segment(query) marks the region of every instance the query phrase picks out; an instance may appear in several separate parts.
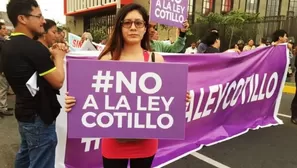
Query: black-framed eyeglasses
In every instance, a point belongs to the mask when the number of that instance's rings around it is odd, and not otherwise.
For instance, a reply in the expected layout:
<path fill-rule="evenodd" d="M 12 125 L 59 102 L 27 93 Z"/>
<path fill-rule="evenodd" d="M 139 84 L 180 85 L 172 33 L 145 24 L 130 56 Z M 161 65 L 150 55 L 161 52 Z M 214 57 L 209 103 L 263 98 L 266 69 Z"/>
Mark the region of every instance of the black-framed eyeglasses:
<path fill-rule="evenodd" d="M 45 18 L 41 15 L 36 15 L 28 14 L 24 14 L 25 16 L 34 17 L 39 19 L 43 19 Z"/>
<path fill-rule="evenodd" d="M 145 25 L 145 21 L 139 20 L 132 21 L 130 20 L 123 20 L 121 23 L 124 28 L 131 28 L 132 26 L 132 24 L 134 24 L 136 28 L 143 28 Z"/>

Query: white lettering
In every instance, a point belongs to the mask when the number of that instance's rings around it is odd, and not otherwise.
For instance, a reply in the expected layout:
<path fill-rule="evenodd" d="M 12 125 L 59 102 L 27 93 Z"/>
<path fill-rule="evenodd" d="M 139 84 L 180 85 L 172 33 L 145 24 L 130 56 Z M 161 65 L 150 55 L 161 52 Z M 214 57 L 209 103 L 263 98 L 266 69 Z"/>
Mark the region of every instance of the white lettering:
<path fill-rule="evenodd" d="M 162 85 L 162 81 L 161 77 L 157 74 L 152 72 L 149 72 L 144 74 L 140 77 L 139 82 L 139 86 L 142 91 L 147 94 L 154 94 L 161 90 Z M 145 81 L 149 78 L 153 78 L 155 82 L 155 86 L 151 89 L 150 89 L 145 86 Z"/>
<path fill-rule="evenodd" d="M 114 106 L 110 106 L 109 103 L 109 95 L 105 95 L 105 110 L 115 110 L 115 107 Z"/>
<path fill-rule="evenodd" d="M 167 129 L 171 128 L 174 122 L 174 119 L 173 118 L 170 114 L 164 113 L 160 115 L 157 119 L 157 123 L 159 127 L 163 129 Z M 166 118 L 168 119 L 168 124 L 166 125 L 163 124 L 162 121 L 165 117 Z"/>
<path fill-rule="evenodd" d="M 157 101 L 154 102 L 154 100 L 158 100 L 161 98 L 157 96 L 149 96 L 148 99 L 148 110 L 151 111 L 157 111 L 161 110 L 157 107 L 152 107 L 155 106 L 159 106 L 159 102 Z"/>
<path fill-rule="evenodd" d="M 96 110 L 98 110 L 98 106 L 95 99 L 93 95 L 88 95 L 88 96 L 84 104 L 82 109 L 84 110 L 88 108 L 89 107 L 91 107 L 95 109 Z"/>
<path fill-rule="evenodd" d="M 265 73 L 263 78 L 262 83 L 260 88 L 258 100 L 263 100 L 265 98 L 265 94 L 263 90 L 264 90 L 264 86 L 266 82 L 267 73 Z"/>
<path fill-rule="evenodd" d="M 206 116 L 210 115 L 212 109 L 208 109 L 211 104 L 212 106 L 213 102 L 214 104 L 215 98 L 212 97 L 213 93 L 215 93 L 219 91 L 219 89 L 218 85 L 214 85 L 209 87 L 210 90 L 208 98 L 203 112 L 202 117 L 206 117 Z"/>
<path fill-rule="evenodd" d="M 270 78 L 268 82 L 268 84 L 266 90 L 266 98 L 268 99 L 272 97 L 276 89 L 278 82 L 278 76 L 277 72 L 274 72 Z M 273 86 L 271 90 L 269 90 L 271 86 L 272 80 L 273 82 Z"/>
<path fill-rule="evenodd" d="M 87 122 L 87 118 L 90 116 L 94 118 L 96 117 L 96 113 L 92 112 L 88 112 L 84 113 L 81 119 L 82 124 L 86 127 L 88 128 L 92 128 L 96 126 L 96 124 L 94 122 L 92 123 Z"/>
<path fill-rule="evenodd" d="M 97 117 L 97 123 L 99 127 L 103 128 L 107 128 L 111 126 L 114 122 L 114 118 L 110 113 L 106 112 L 104 112 L 100 113 Z M 109 118 L 108 119 L 108 121 L 105 125 L 102 121 L 102 118 L 105 117 Z"/>
<path fill-rule="evenodd" d="M 232 107 L 236 104 L 238 99 L 240 95 L 240 93 L 242 93 L 243 88 L 245 84 L 245 82 L 243 78 L 241 78 L 238 83 L 237 86 L 237 87 L 235 91 L 231 100 L 230 106 Z M 236 95 L 237 93 L 237 97 Z"/>
<path fill-rule="evenodd" d="M 128 115 L 126 114 L 128 113 L 120 112 L 115 112 L 113 115 L 118 118 L 118 128 L 122 128 L 123 127 L 123 123 L 122 120 L 123 122 L 123 117 Z"/>
<path fill-rule="evenodd" d="M 200 88 L 200 94 L 198 103 L 196 109 L 193 119 L 194 120 L 196 120 L 200 118 L 202 114 L 202 112 L 199 112 L 201 107 L 202 102 L 204 95 L 204 89 L 202 88 Z"/>
<path fill-rule="evenodd" d="M 142 100 L 141 102 L 142 99 L 141 96 L 137 96 L 137 111 L 145 111 L 148 109 L 146 107 L 142 107 L 141 104 Z"/>
<path fill-rule="evenodd" d="M 161 99 L 165 107 L 165 112 L 168 112 L 171 104 L 173 102 L 174 98 L 175 97 L 170 97 L 170 98 L 167 102 L 165 97 L 161 97 Z"/>
<path fill-rule="evenodd" d="M 233 81 L 228 89 L 228 91 L 225 97 L 222 108 L 224 110 L 228 107 L 231 101 L 232 100 L 227 101 L 227 100 L 229 97 L 229 95 L 232 89 L 234 90 L 236 87 L 236 81 Z"/>
<path fill-rule="evenodd" d="M 130 83 L 124 74 L 123 72 L 119 71 L 117 71 L 116 74 L 116 93 L 122 93 L 122 85 L 124 84 L 131 94 L 132 93 L 136 93 L 136 74 L 137 76 L 136 72 L 131 72 L 131 76 Z"/>
<path fill-rule="evenodd" d="M 127 111 L 131 110 L 130 106 L 126 97 L 127 96 L 122 95 L 120 98 L 120 101 L 119 99 L 118 103 L 116 107 L 116 110 L 119 110 L 121 108 L 125 108 L 125 110 L 129 110 Z"/>

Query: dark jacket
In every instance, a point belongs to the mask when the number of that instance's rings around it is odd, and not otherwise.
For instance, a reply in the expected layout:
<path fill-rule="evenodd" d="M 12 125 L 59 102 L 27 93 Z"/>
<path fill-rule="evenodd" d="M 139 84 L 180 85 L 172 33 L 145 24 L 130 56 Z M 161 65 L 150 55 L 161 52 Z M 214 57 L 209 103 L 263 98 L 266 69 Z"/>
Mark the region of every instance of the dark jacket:
<path fill-rule="evenodd" d="M 2 37 L 0 37 L 0 73 L 4 72 L 3 71 L 2 60 L 1 62 L 2 59 L 2 55 L 1 57 L 2 53 L 1 55 L 3 44 L 5 43 L 5 39 Z"/>

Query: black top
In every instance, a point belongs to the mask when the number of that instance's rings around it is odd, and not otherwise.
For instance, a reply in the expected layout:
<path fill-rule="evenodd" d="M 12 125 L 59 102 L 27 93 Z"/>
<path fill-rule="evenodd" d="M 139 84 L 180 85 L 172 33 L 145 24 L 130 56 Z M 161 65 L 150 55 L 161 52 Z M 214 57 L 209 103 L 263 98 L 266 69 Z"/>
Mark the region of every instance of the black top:
<path fill-rule="evenodd" d="M 2 73 L 3 72 L 1 64 L 1 54 L 2 48 L 4 44 L 5 40 L 4 38 L 0 36 L 0 73 Z"/>
<path fill-rule="evenodd" d="M 219 53 L 220 52 L 219 49 L 216 48 L 212 46 L 211 46 L 207 48 L 204 53 Z"/>
<path fill-rule="evenodd" d="M 25 122 L 34 122 L 35 117 L 43 113 L 41 105 L 44 101 L 48 101 L 51 99 L 57 100 L 56 96 L 54 97 L 50 97 L 41 95 L 45 89 L 52 89 L 49 84 L 42 76 L 43 76 L 55 70 L 55 66 L 53 62 L 50 58 L 50 53 L 48 49 L 38 41 L 33 40 L 26 36 L 21 34 L 17 34 L 19 35 L 12 36 L 10 40 L 5 42 L 2 48 L 2 64 L 4 73 L 6 77 L 16 96 L 15 115 L 18 121 Z M 37 94 L 33 97 L 26 86 L 27 82 L 35 72 L 37 72 L 38 80 L 37 84 L 40 90 Z M 50 111 L 52 109 L 47 109 Z"/>

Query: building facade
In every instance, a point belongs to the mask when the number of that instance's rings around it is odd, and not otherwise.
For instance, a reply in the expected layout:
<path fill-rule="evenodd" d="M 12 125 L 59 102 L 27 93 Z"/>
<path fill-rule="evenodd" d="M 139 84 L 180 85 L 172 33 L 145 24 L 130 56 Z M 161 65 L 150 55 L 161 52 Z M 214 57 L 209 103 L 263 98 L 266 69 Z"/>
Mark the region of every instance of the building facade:
<path fill-rule="evenodd" d="M 221 13 L 225 13 L 229 12 L 233 10 L 239 10 L 244 11 L 248 13 L 260 13 L 260 16 L 266 17 L 283 16 L 297 16 L 297 0 L 189 0 L 189 4 L 188 9 L 189 12 L 188 19 L 190 23 L 194 23 L 196 18 L 198 14 L 204 14 L 206 15 L 211 12 Z M 116 11 L 116 0 L 64 0 L 64 12 L 66 16 L 66 23 L 72 32 L 79 35 L 88 30 L 93 29 L 105 27 L 109 30 L 113 23 L 115 17 Z M 171 29 L 167 30 L 159 30 L 159 35 L 161 40 L 168 40 L 166 39 L 174 40 L 176 37 L 176 33 L 175 29 Z M 123 5 L 134 2 L 143 5 L 149 11 L 149 0 L 121 0 L 121 5 Z"/>

